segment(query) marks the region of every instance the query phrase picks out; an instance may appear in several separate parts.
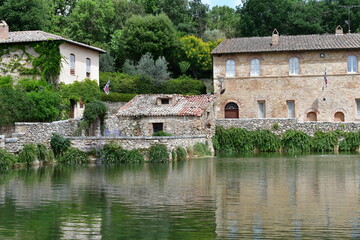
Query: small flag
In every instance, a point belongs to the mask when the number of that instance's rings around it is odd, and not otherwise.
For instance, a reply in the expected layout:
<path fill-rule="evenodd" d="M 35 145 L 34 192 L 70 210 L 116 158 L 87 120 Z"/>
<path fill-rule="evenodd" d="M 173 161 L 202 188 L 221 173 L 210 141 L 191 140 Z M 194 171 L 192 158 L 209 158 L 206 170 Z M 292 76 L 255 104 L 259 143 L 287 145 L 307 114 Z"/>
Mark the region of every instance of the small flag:
<path fill-rule="evenodd" d="M 327 88 L 328 82 L 327 77 L 326 70 L 325 68 L 324 77 L 324 83 L 326 88 Z"/>
<path fill-rule="evenodd" d="M 110 92 L 109 88 L 110 84 L 110 79 L 106 84 L 103 89 L 106 94 L 108 95 Z"/>

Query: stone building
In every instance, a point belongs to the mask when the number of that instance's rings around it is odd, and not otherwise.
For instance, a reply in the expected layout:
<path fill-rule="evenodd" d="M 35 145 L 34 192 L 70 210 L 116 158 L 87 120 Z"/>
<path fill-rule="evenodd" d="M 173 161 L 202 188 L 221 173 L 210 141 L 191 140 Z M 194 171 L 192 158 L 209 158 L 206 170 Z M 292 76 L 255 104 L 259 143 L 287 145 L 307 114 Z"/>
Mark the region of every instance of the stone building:
<path fill-rule="evenodd" d="M 338 27 L 335 34 L 313 35 L 281 36 L 275 29 L 271 37 L 257 37 L 226 39 L 212 51 L 213 61 L 213 73 L 216 102 L 215 114 L 217 119 L 229 118 L 250 119 L 258 118 L 283 119 L 296 119 L 300 121 L 306 121 L 351 122 L 360 120 L 360 77 L 358 69 L 358 60 L 360 56 L 360 34 L 343 34 L 342 28 Z"/>
<path fill-rule="evenodd" d="M 166 94 L 159 94 L 157 95 L 138 95 L 125 105 L 120 108 L 116 115 L 116 123 L 110 125 L 118 127 L 121 135 L 130 136 L 151 136 L 154 132 L 163 131 L 170 134 L 179 136 L 184 135 L 212 135 L 215 126 L 214 107 L 214 95 L 205 95 L 189 96 Z"/>
<path fill-rule="evenodd" d="M 60 72 L 58 76 L 51 81 L 59 83 L 71 84 L 75 81 L 81 81 L 88 78 L 99 82 L 99 55 L 106 52 L 104 50 L 78 42 L 67 39 L 60 36 L 41 31 L 22 31 L 10 32 L 9 27 L 4 20 L 0 22 L 0 43 L 1 47 L 0 56 L 0 76 L 10 75 L 16 79 L 20 77 L 25 77 L 38 78 L 42 75 L 39 69 L 45 69 L 44 65 L 38 68 L 34 67 L 34 63 L 37 57 L 41 55 L 36 49 L 37 44 L 54 42 L 58 43 L 58 47 L 61 55 Z M 84 109 L 82 103 L 74 103 L 71 107 L 71 117 L 78 117 L 82 115 Z M 42 58 L 47 58 L 45 62 L 50 62 L 55 53 L 50 53 Z M 44 52 L 44 47 L 39 44 L 42 52 Z"/>

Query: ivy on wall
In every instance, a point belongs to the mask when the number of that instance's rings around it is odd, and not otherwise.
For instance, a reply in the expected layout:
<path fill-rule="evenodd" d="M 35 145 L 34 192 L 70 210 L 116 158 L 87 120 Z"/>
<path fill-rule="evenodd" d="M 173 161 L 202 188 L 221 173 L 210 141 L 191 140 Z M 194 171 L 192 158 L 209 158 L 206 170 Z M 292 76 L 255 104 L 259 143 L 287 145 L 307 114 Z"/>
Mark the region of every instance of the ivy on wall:
<path fill-rule="evenodd" d="M 57 77 L 59 76 L 61 68 L 61 61 L 62 57 L 60 53 L 59 45 L 63 43 L 63 41 L 55 41 L 50 40 L 46 41 L 40 42 L 21 44 L 3 44 L 0 48 L 0 70 L 3 75 L 17 73 L 20 75 L 28 76 L 31 75 L 35 77 L 40 77 L 44 79 L 48 82 L 57 85 Z M 32 48 L 37 54 L 35 56 L 28 51 Z M 7 58 L 5 62 L 5 58 Z"/>

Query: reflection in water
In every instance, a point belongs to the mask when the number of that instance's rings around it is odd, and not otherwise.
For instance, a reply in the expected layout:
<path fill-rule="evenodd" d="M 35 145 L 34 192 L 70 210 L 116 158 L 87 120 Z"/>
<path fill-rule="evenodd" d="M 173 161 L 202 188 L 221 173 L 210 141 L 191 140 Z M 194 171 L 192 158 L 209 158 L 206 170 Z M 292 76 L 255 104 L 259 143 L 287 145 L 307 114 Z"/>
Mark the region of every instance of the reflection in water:
<path fill-rule="evenodd" d="M 327 155 L 288 157 L 271 155 L 263 156 L 248 156 L 199 159 L 168 164 L 150 164 L 78 167 L 60 166 L 13 171 L 0 175 L 0 239 L 240 239 L 312 239 L 316 238 L 331 239 L 360 239 L 360 214 L 359 210 L 360 178 L 360 164 L 358 155 Z"/>

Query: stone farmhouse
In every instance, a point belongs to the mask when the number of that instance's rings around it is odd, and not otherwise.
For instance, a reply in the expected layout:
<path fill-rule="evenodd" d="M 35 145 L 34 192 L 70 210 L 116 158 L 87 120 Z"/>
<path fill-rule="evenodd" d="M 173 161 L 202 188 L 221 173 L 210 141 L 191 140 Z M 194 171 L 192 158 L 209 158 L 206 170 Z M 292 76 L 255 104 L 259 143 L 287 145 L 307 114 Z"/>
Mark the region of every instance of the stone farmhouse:
<path fill-rule="evenodd" d="M 0 22 L 0 42 L 1 50 L 0 75 L 12 75 L 15 79 L 19 77 L 40 77 L 41 75 L 34 66 L 34 60 L 42 54 L 36 51 L 35 44 L 52 42 L 57 44 L 61 55 L 60 70 L 58 76 L 51 80 L 58 83 L 72 84 L 75 81 L 81 81 L 86 78 L 99 81 L 99 55 L 106 52 L 104 50 L 78 42 L 67 39 L 60 36 L 41 31 L 22 31 L 10 32 L 9 27 L 4 20 Z M 78 117 L 82 115 L 83 107 L 81 103 L 77 103 L 72 106 L 72 112 L 71 117 Z M 45 61 L 51 61 L 49 58 Z M 45 56 L 45 58 L 50 56 Z"/>
<path fill-rule="evenodd" d="M 276 29 L 270 37 L 257 37 L 226 39 L 212 51 L 214 88 L 216 99 L 216 106 L 215 113 L 217 119 L 231 118 L 236 119 L 295 119 L 299 121 L 349 122 L 360 121 L 360 77 L 358 63 L 360 55 L 360 34 L 344 34 L 339 26 L 335 34 L 313 35 L 281 36 Z"/>
<path fill-rule="evenodd" d="M 214 95 L 205 95 L 189 96 L 170 94 L 158 94 L 156 95 L 138 95 L 119 109 L 116 115 L 116 124 L 109 124 L 112 126 L 116 126 L 120 129 L 120 134 L 126 136 L 152 136 L 152 134 L 159 131 L 163 131 L 170 134 L 179 136 L 184 135 L 212 135 L 215 127 L 214 106 Z"/>

